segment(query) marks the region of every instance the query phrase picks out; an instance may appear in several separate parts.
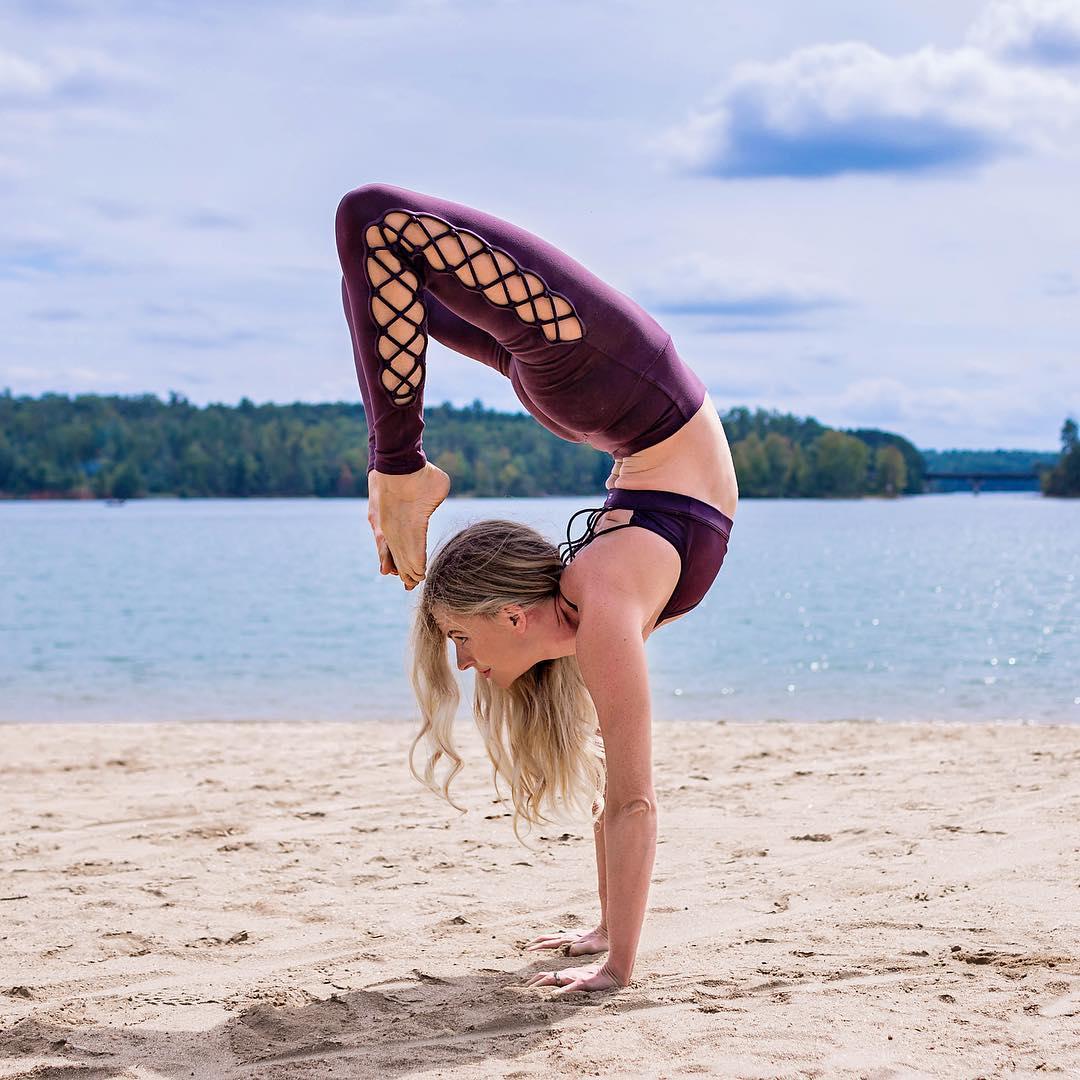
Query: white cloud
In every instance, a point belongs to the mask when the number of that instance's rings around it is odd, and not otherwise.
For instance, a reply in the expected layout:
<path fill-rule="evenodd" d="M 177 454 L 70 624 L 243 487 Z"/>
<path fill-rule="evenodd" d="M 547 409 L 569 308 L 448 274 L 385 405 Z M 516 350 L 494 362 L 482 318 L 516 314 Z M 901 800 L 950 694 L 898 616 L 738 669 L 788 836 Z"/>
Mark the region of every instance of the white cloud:
<path fill-rule="evenodd" d="M 1014 379 L 1003 379 L 961 386 L 901 381 L 888 375 L 856 380 L 829 399 L 830 422 L 855 426 L 893 425 L 902 431 L 921 431 L 933 428 L 945 433 L 951 429 L 969 430 L 975 425 L 987 431 L 1011 432 L 1027 423 L 1033 428 L 1060 407 L 1052 391 L 1038 391 L 1027 385 L 1021 394 Z"/>
<path fill-rule="evenodd" d="M 0 105 L 16 102 L 21 102 L 39 98 L 48 92 L 49 80 L 42 65 L 32 63 L 10 52 L 2 51 L 0 55 Z"/>
<path fill-rule="evenodd" d="M 800 48 L 779 62 L 739 64 L 702 108 L 653 143 L 674 168 L 694 173 L 724 177 L 778 176 L 817 177 L 853 172 L 909 172 L 974 165 L 1034 146 L 1043 150 L 1062 145 L 1062 133 L 1075 128 L 1080 107 L 1080 86 L 1060 74 L 1001 63 L 983 50 L 968 45 L 952 51 L 929 46 L 904 55 L 890 56 L 863 42 L 845 42 Z"/>
<path fill-rule="evenodd" d="M 700 253 L 690 253 L 663 260 L 633 292 L 645 307 L 674 314 L 731 316 L 745 318 L 772 319 L 844 305 L 849 302 L 843 290 L 834 284 L 811 276 L 796 274 L 783 276 L 748 266 L 744 257 L 735 262 Z"/>
<path fill-rule="evenodd" d="M 995 0 L 976 21 L 968 36 L 972 44 L 1004 59 L 1021 63 L 1056 65 L 1080 63 L 1080 0 Z"/>
<path fill-rule="evenodd" d="M 9 364 L 0 370 L 0 375 L 18 380 L 31 380 L 51 377 L 51 373 L 40 368 L 24 365 Z"/>
<path fill-rule="evenodd" d="M 62 370 L 66 382 L 95 387 L 105 386 L 127 389 L 131 384 L 133 379 L 126 373 L 121 371 L 92 369 L 75 365 Z"/>
<path fill-rule="evenodd" d="M 0 51 L 0 110 L 59 105 L 87 104 L 100 99 L 115 91 L 122 92 L 143 84 L 146 80 L 144 73 L 111 57 L 101 50 L 71 47 L 55 47 L 45 51 L 42 60 L 31 60 L 8 51 Z"/>

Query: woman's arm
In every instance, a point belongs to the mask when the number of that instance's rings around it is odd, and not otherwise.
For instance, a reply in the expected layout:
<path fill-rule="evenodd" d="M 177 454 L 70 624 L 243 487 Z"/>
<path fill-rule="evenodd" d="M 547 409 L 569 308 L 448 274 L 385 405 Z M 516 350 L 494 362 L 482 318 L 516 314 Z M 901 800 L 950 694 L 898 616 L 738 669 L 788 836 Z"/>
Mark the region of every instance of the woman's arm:
<path fill-rule="evenodd" d="M 607 901 L 606 858 L 604 834 L 604 817 L 603 813 L 594 826 L 594 838 L 596 857 L 598 889 L 601 913 L 598 927 L 584 933 L 573 931 L 560 931 L 535 937 L 525 947 L 526 951 L 536 951 L 542 949 L 555 949 L 568 946 L 567 955 L 574 956 L 607 951 L 608 946 L 607 927 Z"/>
<path fill-rule="evenodd" d="M 596 856 L 598 887 L 599 900 L 601 913 L 599 928 L 607 933 L 607 889 L 606 848 L 604 831 L 606 814 L 602 814 L 594 827 L 594 839 Z"/>
<path fill-rule="evenodd" d="M 656 845 L 658 811 L 652 777 L 651 712 L 647 665 L 642 630 L 644 618 L 641 599 L 620 585 L 626 579 L 625 566 L 617 579 L 607 572 L 603 584 L 591 589 L 588 603 L 583 603 L 576 638 L 576 652 L 581 672 L 597 710 L 604 741 L 607 776 L 607 794 L 602 840 L 606 866 L 606 919 L 610 952 L 604 969 L 622 985 L 630 983 L 645 914 Z"/>

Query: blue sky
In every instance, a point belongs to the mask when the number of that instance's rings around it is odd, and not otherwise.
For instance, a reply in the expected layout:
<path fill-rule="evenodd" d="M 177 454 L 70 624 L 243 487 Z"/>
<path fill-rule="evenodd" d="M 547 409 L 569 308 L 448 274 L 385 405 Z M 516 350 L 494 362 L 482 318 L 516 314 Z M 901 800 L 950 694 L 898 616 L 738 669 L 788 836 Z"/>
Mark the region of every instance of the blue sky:
<path fill-rule="evenodd" d="M 197 0 L 3 0 L 0 15 L 0 384 L 17 394 L 182 392 L 195 402 L 360 400 L 340 297 L 332 217 L 342 193 L 365 182 L 386 181 L 478 206 L 546 237 L 651 310 L 705 381 L 721 413 L 734 404 L 788 411 L 840 427 L 873 426 L 901 432 L 921 447 L 1057 449 L 1062 419 L 1080 412 L 1080 0 L 973 0 L 697 2 L 466 0 L 212 4 Z M 426 399 L 520 409 L 507 379 L 432 342 Z"/>

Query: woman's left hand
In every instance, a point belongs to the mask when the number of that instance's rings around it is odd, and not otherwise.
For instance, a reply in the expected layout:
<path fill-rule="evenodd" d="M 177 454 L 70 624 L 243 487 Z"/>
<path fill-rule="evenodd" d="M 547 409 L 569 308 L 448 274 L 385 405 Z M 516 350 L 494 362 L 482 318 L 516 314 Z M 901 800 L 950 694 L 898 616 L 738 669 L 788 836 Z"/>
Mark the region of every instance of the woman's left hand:
<path fill-rule="evenodd" d="M 530 986 L 558 986 L 551 996 L 553 997 L 572 992 L 589 992 L 617 988 L 622 988 L 623 984 L 607 971 L 603 962 L 592 965 L 566 968 L 553 972 L 541 972 L 533 976 L 525 985 Z"/>

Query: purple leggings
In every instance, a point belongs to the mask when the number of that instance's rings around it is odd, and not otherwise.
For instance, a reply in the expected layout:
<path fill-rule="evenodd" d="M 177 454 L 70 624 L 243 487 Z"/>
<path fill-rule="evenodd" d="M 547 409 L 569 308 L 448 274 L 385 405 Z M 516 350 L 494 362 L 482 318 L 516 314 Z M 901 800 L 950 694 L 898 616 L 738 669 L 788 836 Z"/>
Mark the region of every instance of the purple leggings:
<path fill-rule="evenodd" d="M 703 381 L 679 358 L 670 335 L 639 305 L 554 246 L 522 228 L 469 206 L 387 184 L 366 184 L 345 194 L 336 214 L 336 242 L 343 273 L 342 293 L 369 430 L 369 467 L 387 473 L 414 473 L 427 461 L 422 446 L 427 335 L 509 377 L 518 399 L 544 427 L 568 441 L 584 442 L 620 458 L 670 437 L 700 409 L 707 391 Z"/>

